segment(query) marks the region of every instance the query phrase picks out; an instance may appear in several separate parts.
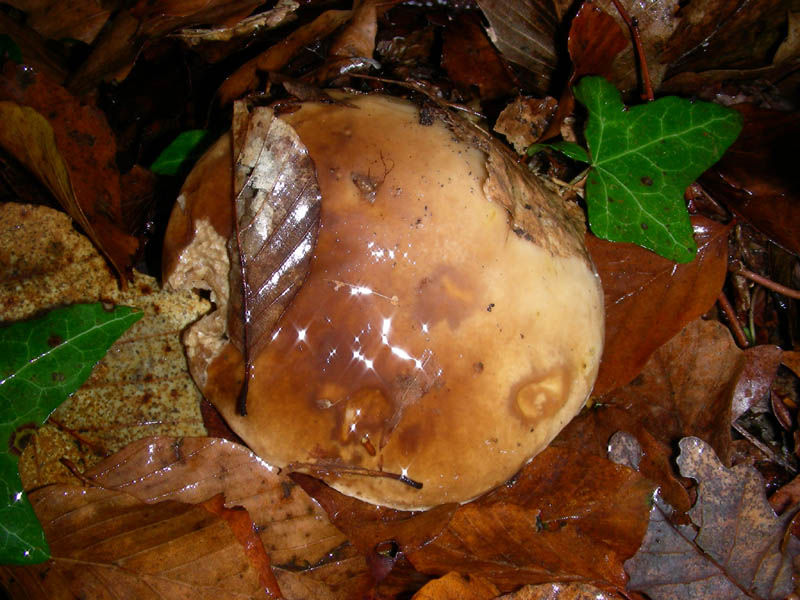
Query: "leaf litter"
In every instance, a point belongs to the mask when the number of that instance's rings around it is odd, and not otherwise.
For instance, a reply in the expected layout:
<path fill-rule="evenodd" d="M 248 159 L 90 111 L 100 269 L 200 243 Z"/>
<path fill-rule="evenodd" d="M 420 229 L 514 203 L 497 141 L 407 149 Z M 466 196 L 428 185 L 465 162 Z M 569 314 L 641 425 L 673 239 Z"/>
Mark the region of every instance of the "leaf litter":
<path fill-rule="evenodd" d="M 728 421 L 747 406 L 747 415 L 758 407 L 770 409 L 770 402 L 762 395 L 772 389 L 768 372 L 773 359 L 753 368 L 750 374 L 746 373 L 747 358 L 729 351 L 715 336 L 706 350 L 694 352 L 693 344 L 700 344 L 700 335 L 683 334 L 679 339 L 690 349 L 684 362 L 679 349 L 681 342 L 676 340 L 670 352 L 661 353 L 659 347 L 689 322 L 705 313 L 707 318 L 715 316 L 709 310 L 721 288 L 724 274 L 727 228 L 716 223 L 706 226 L 708 253 L 703 257 L 703 239 L 699 239 L 700 257 L 686 266 L 690 270 L 683 275 L 679 267 L 670 267 L 667 263 L 650 265 L 640 257 L 627 263 L 622 259 L 609 258 L 609 264 L 596 258 L 602 273 L 607 264 L 611 277 L 603 280 L 607 287 L 611 280 L 617 297 L 614 302 L 607 301 L 610 309 L 616 301 L 621 305 L 615 317 L 610 311 L 609 325 L 618 327 L 620 332 L 616 337 L 620 343 L 630 342 L 629 354 L 610 352 L 604 359 L 604 368 L 614 370 L 614 363 L 624 364 L 632 354 L 637 360 L 634 368 L 622 369 L 609 380 L 608 387 L 595 405 L 579 418 L 572 433 L 566 431 L 559 443 L 566 444 L 567 453 L 580 446 L 580 452 L 587 452 L 606 462 L 609 439 L 620 429 L 630 431 L 642 447 L 638 453 L 632 450 L 628 454 L 637 458 L 641 474 L 649 480 L 648 489 L 658 483 L 662 492 L 677 509 L 676 519 L 693 504 L 698 490 L 691 479 L 679 477 L 673 466 L 672 446 L 669 440 L 676 441 L 686 433 L 682 431 L 684 425 L 699 435 L 702 430 L 712 435 L 715 445 L 723 449 L 731 429 L 725 430 Z M 290 570 L 274 569 L 285 597 L 346 598 L 383 594 L 387 597 L 414 593 L 433 576 L 446 574 L 448 581 L 466 582 L 463 597 L 472 590 L 490 590 L 482 575 L 469 573 L 469 579 L 464 573 L 464 564 L 478 565 L 478 571 L 497 569 L 490 550 L 479 546 L 488 539 L 501 539 L 514 560 L 519 560 L 529 548 L 514 547 L 513 542 L 503 538 L 501 527 L 505 527 L 507 519 L 494 519 L 492 527 L 488 525 L 492 511 L 524 510 L 535 514 L 534 505 L 519 504 L 519 499 L 504 498 L 503 502 L 468 505 L 460 508 L 450 507 L 443 509 L 444 514 L 432 513 L 426 522 L 422 515 L 390 515 L 380 512 L 372 521 L 362 518 L 370 513 L 362 508 L 349 506 L 344 498 L 332 498 L 329 505 L 330 510 L 350 511 L 350 523 L 344 529 L 351 531 L 352 543 L 358 542 L 358 549 L 346 541 L 326 560 L 299 570 L 294 562 Z M 326 35 L 349 18 L 350 11 L 332 11 L 318 22 L 311 20 L 297 29 L 303 35 L 288 37 L 271 44 L 264 55 L 241 72 L 245 74 L 237 84 L 239 90 L 258 87 L 258 70 L 285 70 L 292 77 L 302 76 L 308 54 L 302 48 L 307 44 L 320 44 Z M 656 87 L 670 66 L 659 60 L 657 48 L 664 43 L 679 24 L 683 15 L 679 13 L 666 15 L 659 3 L 652 3 L 646 7 L 623 1 L 626 8 L 638 18 L 646 52 L 652 64 L 656 64 L 654 80 Z M 587 585 L 572 582 L 542 584 L 550 589 L 535 590 L 525 587 L 511 593 L 516 597 L 574 597 L 585 597 L 601 598 L 603 593 L 614 595 L 619 589 L 617 579 L 610 589 L 607 581 L 598 590 L 589 588 L 578 592 L 574 588 Z M 630 51 L 625 50 L 618 55 L 608 52 L 613 66 L 604 65 L 601 69 L 609 69 L 607 76 L 625 91 L 630 92 L 636 84 L 626 85 L 620 82 L 630 81 L 634 73 Z M 452 548 L 446 536 L 437 544 L 440 536 L 454 532 L 463 537 L 474 536 L 467 545 L 473 553 L 467 562 L 454 550 L 453 559 L 435 560 L 421 551 L 430 546 L 439 553 Z M 668 425 L 666 432 L 660 430 L 660 419 L 640 420 L 640 412 L 649 413 L 647 404 L 650 400 L 659 405 L 677 407 L 677 426 Z M 465 515 L 465 511 L 475 511 L 481 523 L 489 527 L 479 535 L 471 527 L 460 528 L 455 515 Z M 391 542 L 397 536 L 415 557 L 419 566 L 428 565 L 427 573 L 420 573 L 403 553 L 395 554 Z M 796 499 L 789 484 L 774 496 L 785 510 L 792 512 Z M 565 7 L 545 2 L 534 2 L 538 10 L 544 9 L 553 22 L 560 22 Z M 83 69 L 89 76 L 78 82 L 85 86 L 99 75 L 103 61 L 97 45 L 94 52 L 95 70 Z M 247 571 L 247 556 L 236 550 L 227 564 L 234 570 Z M 80 280 L 65 276 L 59 285 L 58 292 L 71 294 L 71 285 L 82 285 Z M 694 384 L 709 391 L 710 405 L 701 394 L 690 394 L 686 400 L 682 400 L 683 391 L 690 390 Z M 443 28 L 435 15 L 426 20 L 426 28 L 439 36 Z M 721 3 L 708 3 L 708 24 L 721 14 Z M 709 364 L 718 375 L 705 378 L 691 376 L 692 371 L 702 372 Z M 641 314 L 634 320 L 636 327 L 625 331 L 626 309 L 631 309 L 630 315 Z M 776 224 L 781 224 L 780 211 L 771 212 L 762 207 L 760 211 Z M 474 90 L 464 87 L 454 97 L 456 101 L 468 99 Z M 5 580 L 10 589 L 28 576 L 23 571 L 17 570 L 18 579 Z M 588 482 L 585 487 L 603 498 L 606 493 L 599 483 L 593 489 Z M 301 495 L 300 486 L 287 487 L 290 497 L 295 494 L 298 502 Z M 519 81 L 524 81 L 525 67 L 512 69 Z M 193 9 L 173 4 L 179 14 L 186 15 Z M 651 394 L 642 394 L 650 384 L 663 388 Z M 692 288 L 702 292 L 700 300 L 693 304 Z M 391 21 L 378 18 L 378 33 Z M 718 416 L 716 425 L 703 416 L 704 412 Z M 113 30 L 123 34 L 124 15 Z M 729 404 L 734 390 L 741 394 L 733 407 Z M 55 431 L 72 440 L 66 429 L 53 427 Z M 229 87 L 228 102 L 240 96 Z M 228 18 L 223 19 L 227 25 L 234 25 L 238 15 Z M 680 293 L 668 294 L 677 279 Z M 654 369 L 648 367 L 637 377 L 650 356 Z M 721 392 L 726 377 L 730 377 L 728 392 Z M 615 392 L 613 387 L 630 384 L 629 389 Z M 546 77 L 551 76 L 554 70 L 550 65 L 544 72 Z M 731 458 L 742 459 L 742 453 L 730 452 Z M 135 14 L 136 19 L 150 18 L 140 11 Z M 432 588 L 433 597 L 448 597 Z M 501 569 L 492 576 L 502 581 L 503 574 Z M 401 18 L 390 24 L 399 31 Z M 188 489 L 193 486 L 190 478 L 182 481 Z M 640 533 L 631 536 L 640 540 L 645 531 L 642 526 Z M 626 597 L 641 597 L 634 592 L 625 591 Z M 409 7 L 399 7 L 392 15 L 400 14 Z M 757 348 L 756 352 L 768 355 L 770 350 Z M 633 255 L 633 250 L 627 249 L 619 255 Z M 407 73 L 418 75 L 420 70 L 408 69 Z M 431 531 L 440 531 L 426 543 Z M 16 593 L 25 593 L 21 587 L 13 587 Z M 268 547 L 267 535 L 261 535 L 264 544 Z M 680 36 L 676 36 L 670 43 L 680 43 Z M 337 534 L 338 541 L 348 539 L 342 534 Z M 662 306 L 662 298 L 674 298 Z M 449 93 L 449 88 L 445 86 L 436 89 Z M 619 20 L 613 9 L 609 12 L 615 20 Z M 712 480 L 721 472 L 713 469 Z M 35 586 L 35 581 L 26 578 L 27 584 Z M 149 60 L 145 51 L 139 60 Z M 253 517 L 253 523 L 261 522 L 261 517 Z M 672 385 L 677 385 L 677 393 L 670 391 Z M 687 310 L 682 312 L 680 303 L 685 303 Z M 532 535 L 530 531 L 524 530 L 523 537 Z M 722 358 L 717 366 L 717 350 Z M 317 545 L 315 551 L 322 551 L 322 545 Z M 291 532 L 291 525 L 287 525 L 285 532 Z M 685 591 L 686 587 L 677 587 L 677 591 Z M 645 275 L 637 280 L 643 268 Z M 734 448 L 739 442 L 729 441 Z M 117 76 L 125 76 L 123 68 Z M 375 88 L 381 89 L 381 84 L 374 83 Z M 637 394 L 645 397 L 637 402 Z M 787 536 L 787 543 L 796 541 Z M 640 314 L 632 310 L 639 306 Z M 548 513 L 542 508 L 539 515 Z M 794 415 L 794 409 L 790 409 L 790 417 Z M 269 514 L 270 506 L 263 508 Z M 726 21 L 722 28 L 730 27 Z M 104 267 L 96 267 L 105 273 Z"/>

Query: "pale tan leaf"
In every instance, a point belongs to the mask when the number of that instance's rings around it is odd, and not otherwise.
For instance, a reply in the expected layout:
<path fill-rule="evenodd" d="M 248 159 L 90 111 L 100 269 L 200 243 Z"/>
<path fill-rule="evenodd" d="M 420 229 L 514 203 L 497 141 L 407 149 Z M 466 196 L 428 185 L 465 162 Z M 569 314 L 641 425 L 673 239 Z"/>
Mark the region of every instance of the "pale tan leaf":
<path fill-rule="evenodd" d="M 491 600 L 499 594 L 498 588 L 490 581 L 482 577 L 454 572 L 450 572 L 443 576 L 428 583 L 413 596 L 411 600 Z"/>
<path fill-rule="evenodd" d="M 211 438 L 171 438 L 162 437 L 138 440 L 84 474 L 94 483 L 105 488 L 126 492 L 147 503 L 171 500 L 192 503 L 203 502 L 220 493 L 224 494 L 227 507 L 241 506 L 248 510 L 274 565 L 288 565 L 299 568 L 318 563 L 345 541 L 344 536 L 329 522 L 325 513 L 301 488 L 260 459 L 245 447 L 226 440 Z"/>
<path fill-rule="evenodd" d="M 624 596 L 612 591 L 602 589 L 586 583 L 550 583 L 526 586 L 511 594 L 501 596 L 496 600 L 623 600 Z"/>
<path fill-rule="evenodd" d="M 137 273 L 127 292 L 120 291 L 111 270 L 90 242 L 74 230 L 69 217 L 52 209 L 9 203 L 0 206 L 0 321 L 18 320 L 59 305 L 99 301 L 136 306 L 143 310 L 145 316 L 112 346 L 86 383 L 53 414 L 51 420 L 32 440 L 21 457 L 20 470 L 27 490 L 57 481 L 75 481 L 59 460 L 64 455 L 81 469 L 90 466 L 106 455 L 137 439 L 152 435 L 196 436 L 206 434 L 199 411 L 200 395 L 188 374 L 179 336 L 182 329 L 209 309 L 209 303 L 189 293 L 163 292 L 154 279 Z"/>

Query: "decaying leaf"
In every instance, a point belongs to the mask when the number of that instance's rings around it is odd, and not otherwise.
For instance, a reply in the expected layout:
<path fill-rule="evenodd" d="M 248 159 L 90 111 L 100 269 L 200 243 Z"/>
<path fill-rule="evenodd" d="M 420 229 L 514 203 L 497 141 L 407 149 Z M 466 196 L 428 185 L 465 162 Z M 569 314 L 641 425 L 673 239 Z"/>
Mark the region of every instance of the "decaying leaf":
<path fill-rule="evenodd" d="M 573 64 L 573 71 L 570 80 L 573 82 L 586 75 L 609 76 L 614 59 L 622 50 L 628 46 L 629 42 L 623 31 L 613 18 L 603 11 L 601 7 L 592 2 L 584 2 L 572 22 L 569 33 L 568 42 L 568 51 Z"/>
<path fill-rule="evenodd" d="M 185 599 L 230 600 L 264 596 L 258 566 L 249 561 L 245 550 L 226 521 L 202 506 L 170 501 L 148 505 L 125 493 L 66 485 L 54 485 L 38 490 L 31 495 L 31 500 L 51 545 L 53 559 L 42 565 L 0 568 L 0 580 L 13 596 L 38 600 L 116 597 L 147 599 Z"/>
<path fill-rule="evenodd" d="M 81 468 L 85 468 L 133 440 L 150 435 L 205 435 L 198 407 L 199 394 L 187 372 L 178 334 L 184 327 L 208 310 L 209 303 L 190 294 L 160 291 L 154 279 L 138 274 L 127 291 L 121 292 L 109 267 L 87 239 L 76 232 L 66 215 L 45 207 L 34 207 L 18 204 L 2 204 L 0 211 L 0 320 L 18 320 L 59 305 L 101 301 L 141 307 L 145 316 L 116 343 L 96 367 L 84 386 L 62 405 L 26 446 L 20 461 L 20 471 L 26 490 L 56 481 L 74 481 L 73 475 L 58 461 L 63 455 Z"/>
<path fill-rule="evenodd" d="M 455 572 L 451 572 L 442 577 L 428 583 L 413 596 L 411 600 L 490 600 L 497 597 L 499 592 L 496 586 L 484 578 Z"/>
<path fill-rule="evenodd" d="M 786 529 L 796 511 L 788 511 L 778 518 L 767 503 L 762 477 L 752 468 L 742 464 L 728 470 L 721 464 L 711 447 L 696 437 L 681 439 L 678 463 L 682 474 L 698 481 L 698 499 L 689 514 L 693 525 L 674 525 L 669 520 L 669 508 L 659 502 L 652 508 L 650 527 L 638 554 L 626 563 L 626 568 L 631 577 L 629 588 L 643 591 L 656 600 L 676 597 L 729 598 L 784 598 L 792 592 L 792 560 L 800 551 L 800 543 L 793 536 L 785 537 Z"/>
<path fill-rule="evenodd" d="M 628 383 L 639 373 L 653 352 L 678 332 L 688 323 L 705 313 L 715 303 L 724 282 L 727 270 L 727 238 L 729 227 L 699 216 L 692 219 L 694 234 L 698 247 L 697 257 L 689 264 L 677 264 L 630 244 L 612 243 L 587 235 L 587 245 L 602 280 L 606 307 L 606 338 L 603 358 L 594 394 L 603 394 Z"/>
<path fill-rule="evenodd" d="M 249 115 L 244 103 L 235 105 L 233 131 L 235 166 L 235 247 L 231 269 L 232 277 L 229 334 L 242 350 L 245 363 L 244 383 L 238 407 L 239 414 L 246 415 L 246 398 L 253 362 L 266 344 L 276 323 L 298 291 L 308 271 L 319 225 L 319 213 L 322 196 L 317 182 L 315 166 L 301 140 L 291 126 L 276 117 L 270 108 L 255 108 Z"/>
<path fill-rule="evenodd" d="M 101 112 L 92 106 L 82 105 L 63 88 L 25 67 L 8 63 L 0 77 L 0 145 L 35 174 L 108 259 L 123 281 L 128 277 L 139 242 L 123 227 L 119 173 L 115 165 L 116 143 L 111 130 Z"/>
<path fill-rule="evenodd" d="M 67 38 L 91 44 L 110 17 L 112 11 L 94 0 L 79 0 L 74 2 L 66 3 L 56 0 L 47 0 L 32 2 L 28 0 L 9 0 L 8 4 L 26 13 L 26 24 L 45 38 L 55 40 L 61 40 Z"/>
<path fill-rule="evenodd" d="M 255 525 L 274 565 L 297 569 L 306 568 L 321 561 L 336 548 L 345 542 L 345 538 L 329 523 L 324 511 L 291 480 L 278 474 L 277 470 L 262 461 L 245 447 L 225 440 L 209 438 L 177 438 L 160 437 L 143 439 L 131 444 L 85 473 L 87 480 L 106 489 L 123 491 L 148 504 L 171 500 L 187 503 L 202 503 L 222 493 L 227 507 L 242 506 L 247 510 Z"/>
<path fill-rule="evenodd" d="M 603 589 L 586 583 L 548 583 L 550 584 L 528 585 L 511 594 L 501 596 L 496 600 L 622 600 L 629 597 L 610 590 Z"/>

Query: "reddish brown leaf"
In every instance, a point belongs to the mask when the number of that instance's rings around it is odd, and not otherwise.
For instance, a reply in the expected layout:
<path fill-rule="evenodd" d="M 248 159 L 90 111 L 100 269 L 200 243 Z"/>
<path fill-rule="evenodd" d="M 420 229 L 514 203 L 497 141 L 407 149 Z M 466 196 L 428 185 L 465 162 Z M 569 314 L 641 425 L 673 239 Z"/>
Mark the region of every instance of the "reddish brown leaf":
<path fill-rule="evenodd" d="M 411 600 L 490 600 L 497 597 L 499 592 L 496 586 L 484 578 L 472 576 L 455 572 L 451 572 L 442 577 L 429 582 L 413 596 Z"/>
<path fill-rule="evenodd" d="M 539 140 L 554 120 L 556 110 L 559 106 L 554 98 L 548 97 L 541 99 L 524 97 L 520 96 L 507 106 L 500 114 L 494 127 L 495 131 L 504 135 L 519 154 L 524 154 L 528 146 Z"/>
<path fill-rule="evenodd" d="M 623 588 L 627 579 L 621 562 L 635 553 L 645 532 L 652 487 L 639 473 L 605 460 L 558 448 L 548 448 L 525 467 L 513 483 L 459 508 L 440 535 L 420 549 L 406 555 L 417 569 L 425 573 L 442 574 L 452 571 L 467 572 L 487 578 L 502 590 L 510 591 L 523 584 L 571 580 L 592 580 Z"/>
<path fill-rule="evenodd" d="M 26 24 L 45 38 L 55 40 L 61 40 L 67 38 L 81 41 L 87 44 L 91 44 L 106 22 L 111 14 L 111 9 L 100 5 L 94 0 L 78 0 L 67 3 L 57 0 L 48 0 L 32 2 L 28 0 L 10 0 L 9 4 L 26 13 Z"/>
<path fill-rule="evenodd" d="M 674 507 L 682 513 L 690 509 L 691 503 L 685 487 L 678 478 L 673 465 L 673 452 L 671 446 L 657 439 L 644 426 L 637 416 L 637 406 L 623 406 L 600 404 L 583 411 L 580 415 L 571 421 L 553 442 L 553 445 L 562 446 L 603 458 L 607 457 L 612 436 L 618 432 L 626 432 L 634 436 L 638 442 L 642 452 L 637 469 L 643 475 L 660 487 L 662 496 Z"/>
<path fill-rule="evenodd" d="M 231 268 L 233 274 L 229 326 L 229 334 L 242 351 L 245 361 L 245 377 L 238 407 L 239 414 L 246 415 L 246 398 L 253 363 L 267 342 L 274 326 L 300 288 L 307 274 L 318 232 L 321 197 L 314 164 L 296 132 L 268 108 L 255 108 L 251 115 L 241 103 L 235 106 L 233 129 L 235 165 L 235 201 L 236 259 Z"/>
<path fill-rule="evenodd" d="M 126 233 L 121 214 L 120 177 L 115 165 L 116 144 L 113 134 L 101 112 L 93 107 L 82 105 L 64 89 L 27 68 L 8 63 L 0 80 L 0 99 L 5 110 L 15 110 L 16 117 L 4 116 L 0 128 L 0 143 L 30 169 L 51 191 L 64 208 L 106 256 L 119 275 L 126 278 L 131 267 L 133 256 L 138 248 L 138 241 Z"/>
<path fill-rule="evenodd" d="M 247 511 L 240 507 L 235 509 L 226 508 L 223 494 L 219 494 L 202 503 L 203 507 L 211 513 L 218 516 L 226 522 L 242 547 L 248 560 L 258 573 L 258 579 L 268 598 L 278 598 L 282 597 L 279 586 L 271 567 L 270 559 L 265 550 L 261 540 L 256 532 L 254 524 Z"/>
<path fill-rule="evenodd" d="M 255 597 L 263 593 L 257 572 L 246 558 L 244 550 L 225 521 L 201 507 L 171 501 L 148 505 L 124 493 L 95 488 L 55 485 L 31 493 L 30 498 L 51 547 L 52 559 L 46 563 L 27 567 L 5 567 L 0 570 L 0 577 L 5 586 L 12 582 L 23 597 L 42 600 L 92 598 L 149 599 L 188 599 L 227 600 Z"/>
<path fill-rule="evenodd" d="M 623 31 L 616 22 L 597 5 L 592 2 L 584 2 L 572 22 L 568 38 L 568 51 L 573 64 L 573 73 L 571 78 L 573 82 L 585 75 L 598 75 L 606 77 L 610 76 L 612 63 L 619 52 L 627 46 L 629 42 Z"/>
<path fill-rule="evenodd" d="M 750 105 L 741 105 L 734 107 L 744 116 L 744 129 L 737 140 L 714 167 L 701 178 L 701 183 L 716 198 L 777 243 L 795 254 L 800 254 L 800 204 L 797 200 L 799 188 L 794 156 L 797 140 L 800 136 L 800 117 L 797 112 L 783 112 L 760 109 Z"/>
<path fill-rule="evenodd" d="M 510 94 L 514 84 L 508 70 L 496 50 L 491 44 L 475 14 L 462 14 L 449 22 L 443 34 L 442 66 L 456 86 L 471 93 L 471 88 L 477 88 L 481 100 L 489 100 Z"/>
<path fill-rule="evenodd" d="M 245 63 L 230 75 L 220 87 L 218 95 L 221 104 L 226 105 L 257 87 L 259 73 L 277 71 L 286 66 L 296 53 L 331 34 L 350 19 L 352 12 L 343 10 L 331 10 L 323 13 L 313 21 L 298 28 L 279 42 L 258 56 Z"/>
<path fill-rule="evenodd" d="M 641 248 L 629 244 L 608 242 L 587 234 L 587 245 L 600 275 L 604 290 L 606 310 L 606 343 L 595 390 L 595 394 L 603 394 L 628 383 L 639 373 L 652 353 L 684 327 L 687 323 L 705 313 L 714 303 L 722 287 L 727 271 L 727 241 L 728 227 L 701 217 L 694 217 L 693 222 L 698 251 L 696 258 L 689 264 L 676 264 Z"/>
<path fill-rule="evenodd" d="M 783 514 L 788 509 L 793 506 L 800 504 L 800 475 L 796 477 L 776 491 L 769 499 L 770 504 L 775 511 L 779 514 Z"/>
<path fill-rule="evenodd" d="M 778 346 L 760 345 L 744 351 L 743 366 L 738 376 L 732 399 L 732 411 L 731 418 L 733 422 L 752 407 L 760 402 L 762 404 L 760 412 L 765 412 L 769 411 L 767 399 L 771 387 L 781 363 L 782 351 Z"/>
<path fill-rule="evenodd" d="M 783 351 L 782 356 L 782 363 L 791 370 L 800 378 L 800 351 Z"/>
<path fill-rule="evenodd" d="M 800 551 L 800 542 L 793 538 L 784 545 L 784 534 L 794 512 L 776 517 L 766 500 L 763 480 L 754 468 L 742 465 L 726 470 L 711 448 L 700 439 L 691 437 L 681 440 L 678 462 L 682 474 L 698 481 L 698 501 L 689 513 L 694 527 L 673 525 L 668 519 L 668 512 L 660 502 L 653 507 L 650 527 L 640 550 L 634 558 L 625 563 L 631 576 L 630 589 L 644 591 L 655 600 L 674 598 L 679 589 L 682 596 L 721 599 L 746 597 L 769 598 L 784 598 L 792 592 L 792 560 Z"/>
<path fill-rule="evenodd" d="M 730 447 L 731 400 L 737 379 L 743 367 L 742 351 L 735 345 L 728 330 L 717 321 L 695 320 L 654 353 L 639 376 L 627 386 L 613 391 L 601 398 L 601 402 L 611 402 L 630 410 L 638 421 L 660 441 L 670 447 L 684 436 L 694 435 L 708 439 L 724 462 L 728 463 Z"/>

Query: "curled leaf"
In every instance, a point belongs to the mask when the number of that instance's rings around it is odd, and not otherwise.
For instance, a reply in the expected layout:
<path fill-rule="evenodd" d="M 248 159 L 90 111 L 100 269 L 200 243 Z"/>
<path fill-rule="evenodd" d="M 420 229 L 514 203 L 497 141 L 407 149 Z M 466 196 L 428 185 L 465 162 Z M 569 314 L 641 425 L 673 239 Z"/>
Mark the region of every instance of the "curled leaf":
<path fill-rule="evenodd" d="M 238 409 L 241 415 L 246 414 L 246 396 L 253 362 L 267 342 L 275 324 L 300 288 L 307 274 L 317 235 L 321 197 L 314 164 L 301 140 L 292 127 L 276 117 L 270 108 L 256 108 L 249 114 L 242 103 L 236 105 L 234 123 L 235 187 L 235 247 L 231 272 L 233 280 L 229 329 L 231 337 L 238 343 L 245 357 L 245 380 Z"/>

